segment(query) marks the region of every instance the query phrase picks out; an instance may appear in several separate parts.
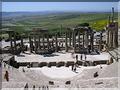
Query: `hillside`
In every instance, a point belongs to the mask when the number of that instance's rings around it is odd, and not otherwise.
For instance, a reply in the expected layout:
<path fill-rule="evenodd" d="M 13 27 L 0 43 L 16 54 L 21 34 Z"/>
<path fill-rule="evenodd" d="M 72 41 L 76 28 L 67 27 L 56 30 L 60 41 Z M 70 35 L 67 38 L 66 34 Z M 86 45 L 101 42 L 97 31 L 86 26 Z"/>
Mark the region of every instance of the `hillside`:
<path fill-rule="evenodd" d="M 72 27 L 78 25 L 76 24 L 87 23 L 85 22 L 90 23 L 90 26 L 94 29 L 98 31 L 103 29 L 106 25 L 108 21 L 108 15 L 109 17 L 110 13 L 94 13 L 96 12 L 92 13 L 87 13 L 71 12 L 55 12 L 57 13 L 53 12 L 55 13 L 46 13 L 48 14 L 42 13 L 44 14 L 38 13 L 29 13 L 24 15 L 22 12 L 21 16 L 19 12 L 18 15 L 19 13 L 19 17 L 15 16 L 13 17 L 9 17 L 3 18 L 3 27 L 9 27 L 13 30 L 20 32 L 22 32 L 26 30 L 30 30 L 34 27 L 41 27 L 46 28 L 53 32 L 53 31 L 57 32 L 55 31 L 60 31 L 61 29 L 61 25 L 62 27 L 62 31 L 64 31 L 64 28 L 68 27 Z M 115 13 L 115 19 L 117 19 L 117 13 Z M 15 15 L 17 14 L 16 12 Z"/>

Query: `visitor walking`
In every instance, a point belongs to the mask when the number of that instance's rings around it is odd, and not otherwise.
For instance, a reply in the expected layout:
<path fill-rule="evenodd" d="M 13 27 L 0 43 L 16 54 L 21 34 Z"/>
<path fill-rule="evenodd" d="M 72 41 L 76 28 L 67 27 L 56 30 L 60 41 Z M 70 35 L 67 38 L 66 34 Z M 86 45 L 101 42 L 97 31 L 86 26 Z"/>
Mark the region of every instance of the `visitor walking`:
<path fill-rule="evenodd" d="M 9 81 L 9 75 L 8 71 L 6 71 L 4 77 L 5 80 L 6 78 L 6 81 Z"/>
<path fill-rule="evenodd" d="M 25 72 L 24 68 L 23 67 L 22 71 Z"/>
<path fill-rule="evenodd" d="M 35 85 L 33 85 L 33 90 L 35 90 Z"/>
<path fill-rule="evenodd" d="M 76 55 L 76 61 L 78 61 L 78 55 Z"/>
<path fill-rule="evenodd" d="M 74 72 L 76 72 L 76 65 L 74 65 Z"/>
<path fill-rule="evenodd" d="M 24 90 L 28 90 L 28 84 L 27 82 L 24 88 Z"/>

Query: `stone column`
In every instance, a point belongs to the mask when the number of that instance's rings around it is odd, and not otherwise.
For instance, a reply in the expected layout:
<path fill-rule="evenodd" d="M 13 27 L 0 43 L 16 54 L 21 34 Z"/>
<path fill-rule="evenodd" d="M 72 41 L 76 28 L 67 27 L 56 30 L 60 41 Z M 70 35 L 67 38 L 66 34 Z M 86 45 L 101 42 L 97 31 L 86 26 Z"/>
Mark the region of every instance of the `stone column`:
<path fill-rule="evenodd" d="M 50 44 L 49 39 L 49 35 L 47 35 L 47 46 L 49 50 Z"/>
<path fill-rule="evenodd" d="M 45 42 L 44 33 L 42 37 L 43 38 L 42 41 L 43 45 L 43 49 L 45 49 Z"/>
<path fill-rule="evenodd" d="M 74 46 L 75 42 L 74 44 L 75 40 L 74 42 L 75 38 L 74 40 L 75 36 L 74 33 L 75 33 L 73 29 L 72 36 L 72 44 L 74 48 Z"/>
<path fill-rule="evenodd" d="M 113 34 L 114 39 L 113 40 L 114 48 L 117 48 L 118 46 L 118 23 L 115 23 L 115 26 Z"/>
<path fill-rule="evenodd" d="M 114 38 L 115 48 L 119 47 L 118 46 L 118 26 L 115 32 L 115 36 L 114 34 L 115 40 Z"/>
<path fill-rule="evenodd" d="M 74 49 L 74 53 L 76 50 L 76 35 L 74 34 L 76 34 L 74 30 L 73 39 L 74 39 L 73 41 Z"/>
<path fill-rule="evenodd" d="M 110 33 L 108 29 L 107 31 L 107 47 L 109 44 L 109 36 L 110 38 L 109 33 Z"/>
<path fill-rule="evenodd" d="M 14 52 L 12 40 L 12 33 L 9 33 L 10 42 L 11 48 L 11 53 L 13 53 Z"/>
<path fill-rule="evenodd" d="M 17 47 L 16 40 L 16 35 L 14 31 L 14 55 L 17 51 Z"/>
<path fill-rule="evenodd" d="M 100 34 L 99 46 L 99 50 L 101 51 L 102 47 L 102 31 Z"/>
<path fill-rule="evenodd" d="M 80 50 L 80 31 L 78 31 L 78 44 Z"/>
<path fill-rule="evenodd" d="M 69 44 L 71 47 L 71 36 L 72 36 L 70 31 L 69 34 Z"/>
<path fill-rule="evenodd" d="M 23 36 L 21 34 L 21 47 L 23 53 L 24 51 L 24 47 L 23 40 Z"/>
<path fill-rule="evenodd" d="M 83 33 L 83 40 L 82 38 L 83 44 L 83 49 L 84 47 L 84 40 L 85 42 L 84 38 L 85 40 L 84 35 L 84 31 Z"/>
<path fill-rule="evenodd" d="M 110 39 L 110 43 L 112 49 L 113 47 L 113 31 L 111 31 Z"/>
<path fill-rule="evenodd" d="M 67 42 L 68 44 L 67 37 L 67 31 L 65 34 L 65 51 L 68 52 L 68 45 Z"/>
<path fill-rule="evenodd" d="M 57 36 L 57 32 L 55 35 L 55 51 L 58 52 L 58 43 Z"/>
<path fill-rule="evenodd" d="M 39 40 L 38 38 L 38 43 L 39 51 L 41 48 L 41 44 L 40 46 L 41 42 L 40 39 L 40 35 L 38 36 Z"/>
<path fill-rule="evenodd" d="M 37 44 L 36 37 L 38 36 L 34 35 L 34 42 L 35 50 L 35 54 L 37 51 Z"/>
<path fill-rule="evenodd" d="M 54 47 L 54 39 L 52 39 L 51 44 L 52 42 L 51 46 Z"/>
<path fill-rule="evenodd" d="M 90 40 L 91 48 L 92 52 L 94 49 L 94 32 L 91 32 L 90 38 L 91 42 Z"/>
<path fill-rule="evenodd" d="M 31 54 L 33 50 L 32 39 L 31 41 L 31 36 L 29 36 L 29 39 L 30 49 Z"/>
<path fill-rule="evenodd" d="M 89 44 L 88 39 L 88 33 L 89 32 L 85 31 L 85 41 L 84 39 L 85 43 L 85 46 L 84 44 L 85 48 L 88 48 L 88 42 Z"/>

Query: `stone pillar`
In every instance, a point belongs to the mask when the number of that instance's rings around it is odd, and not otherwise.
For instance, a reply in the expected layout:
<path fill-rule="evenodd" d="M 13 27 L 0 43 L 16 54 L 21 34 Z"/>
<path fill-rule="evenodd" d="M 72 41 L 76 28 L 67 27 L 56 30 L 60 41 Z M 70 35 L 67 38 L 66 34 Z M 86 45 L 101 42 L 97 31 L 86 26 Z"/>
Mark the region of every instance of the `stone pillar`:
<path fill-rule="evenodd" d="M 40 51 L 41 47 L 40 43 L 41 45 L 40 36 L 38 36 L 39 40 L 38 38 L 38 44 L 39 49 Z"/>
<path fill-rule="evenodd" d="M 73 33 L 69 32 L 69 44 L 71 47 L 71 37 L 72 35 L 71 34 Z"/>
<path fill-rule="evenodd" d="M 34 42 L 35 50 L 35 54 L 37 51 L 37 43 L 36 38 L 37 36 L 35 34 L 34 38 Z"/>
<path fill-rule="evenodd" d="M 110 36 L 110 47 L 113 48 L 113 31 L 111 31 Z"/>
<path fill-rule="evenodd" d="M 55 35 L 55 51 L 58 52 L 58 43 L 57 36 L 57 32 Z"/>
<path fill-rule="evenodd" d="M 78 44 L 80 50 L 80 31 L 78 31 Z"/>
<path fill-rule="evenodd" d="M 74 41 L 75 43 L 74 39 L 75 41 L 74 37 L 75 39 L 75 33 L 73 29 L 72 36 L 72 44 L 74 48 L 74 43 L 75 45 Z"/>
<path fill-rule="evenodd" d="M 99 46 L 99 50 L 101 51 L 102 47 L 102 31 L 100 34 Z"/>
<path fill-rule="evenodd" d="M 31 54 L 33 50 L 32 39 L 31 41 L 31 36 L 29 36 L 29 39 L 30 49 Z"/>
<path fill-rule="evenodd" d="M 44 33 L 42 37 L 43 38 L 42 41 L 43 45 L 43 49 L 45 49 L 45 42 Z"/>
<path fill-rule="evenodd" d="M 83 33 L 83 40 L 82 38 L 83 44 L 83 49 L 84 47 L 84 40 L 85 42 L 84 38 L 85 40 L 84 35 L 84 31 Z"/>
<path fill-rule="evenodd" d="M 108 29 L 107 31 L 107 47 L 109 44 L 109 36 L 110 38 L 109 33 L 110 33 Z"/>
<path fill-rule="evenodd" d="M 12 39 L 12 33 L 9 32 L 10 43 L 11 49 L 11 53 L 13 53 L 14 52 Z"/>
<path fill-rule="evenodd" d="M 49 35 L 47 35 L 47 46 L 48 50 L 50 46 L 49 38 Z"/>
<path fill-rule="evenodd" d="M 112 6 L 112 22 L 114 22 L 114 8 Z"/>
<path fill-rule="evenodd" d="M 108 16 L 108 20 L 107 33 L 107 43 L 106 41 L 107 45 L 108 46 L 109 46 L 110 40 L 110 33 L 109 26 L 111 21 L 110 20 L 110 16 Z"/>
<path fill-rule="evenodd" d="M 67 42 L 68 44 L 67 37 L 67 31 L 65 34 L 65 51 L 68 52 L 68 45 Z"/>
<path fill-rule="evenodd" d="M 94 51 L 94 32 L 91 32 L 90 38 L 91 42 L 90 40 L 91 47 L 91 50 Z"/>
<path fill-rule="evenodd" d="M 24 47 L 23 40 L 23 36 L 21 34 L 21 47 L 23 53 L 24 51 Z"/>
<path fill-rule="evenodd" d="M 52 39 L 52 41 L 51 44 L 52 42 L 51 46 L 54 47 L 54 39 Z"/>
<path fill-rule="evenodd" d="M 74 47 L 74 53 L 76 50 L 76 34 L 75 36 L 76 32 L 74 30 L 74 36 L 73 34 L 74 39 L 73 37 L 74 41 L 73 43 Z"/>
<path fill-rule="evenodd" d="M 113 34 L 114 39 L 113 40 L 114 48 L 117 48 L 118 46 L 118 23 L 115 23 L 115 28 Z"/>
<path fill-rule="evenodd" d="M 85 31 L 85 41 L 84 39 L 85 43 L 84 47 L 87 48 L 88 48 L 88 42 L 89 44 L 88 39 L 88 33 L 89 32 Z"/>
<path fill-rule="evenodd" d="M 17 47 L 16 40 L 16 34 L 14 32 L 14 55 L 17 51 Z"/>

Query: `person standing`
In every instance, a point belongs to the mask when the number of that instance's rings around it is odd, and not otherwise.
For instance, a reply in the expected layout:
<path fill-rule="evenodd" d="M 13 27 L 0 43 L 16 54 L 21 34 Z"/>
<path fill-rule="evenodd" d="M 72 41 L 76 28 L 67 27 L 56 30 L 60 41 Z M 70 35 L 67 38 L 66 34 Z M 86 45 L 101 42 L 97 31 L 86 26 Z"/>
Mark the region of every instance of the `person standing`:
<path fill-rule="evenodd" d="M 78 55 L 76 55 L 76 61 L 78 61 Z"/>
<path fill-rule="evenodd" d="M 28 90 L 28 84 L 27 82 L 24 88 L 24 90 Z"/>
<path fill-rule="evenodd" d="M 4 76 L 4 78 L 7 80 L 5 81 L 9 81 L 9 74 L 7 70 Z"/>
<path fill-rule="evenodd" d="M 85 55 L 85 61 L 87 58 L 86 53 Z"/>
<path fill-rule="evenodd" d="M 81 59 L 82 61 L 82 53 L 80 57 Z"/>

